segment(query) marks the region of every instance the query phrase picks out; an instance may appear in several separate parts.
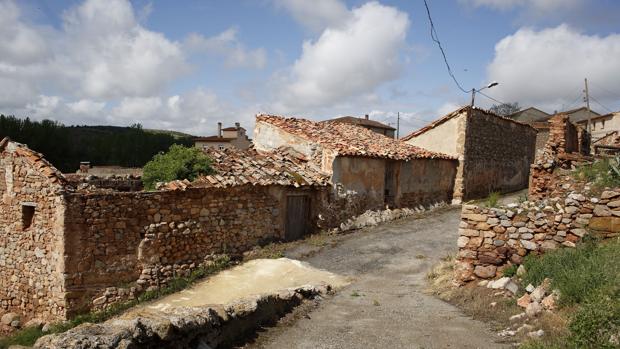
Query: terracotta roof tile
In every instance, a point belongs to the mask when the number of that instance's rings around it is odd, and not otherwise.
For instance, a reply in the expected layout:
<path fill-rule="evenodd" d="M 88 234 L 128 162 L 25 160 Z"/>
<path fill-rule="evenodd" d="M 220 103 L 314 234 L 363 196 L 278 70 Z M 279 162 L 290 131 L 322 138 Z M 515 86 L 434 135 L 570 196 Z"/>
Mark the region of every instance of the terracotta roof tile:
<path fill-rule="evenodd" d="M 12 144 L 15 146 L 14 151 L 16 155 L 23 157 L 29 161 L 32 165 L 35 168 L 41 172 L 41 174 L 50 179 L 50 182 L 54 183 L 58 182 L 63 185 L 66 185 L 68 182 L 62 173 L 58 170 L 49 162 L 44 158 L 42 154 L 34 151 L 23 144 L 11 141 L 6 138 L 7 142 L 3 145 L 6 148 L 10 142 Z"/>
<path fill-rule="evenodd" d="M 324 186 L 328 184 L 329 177 L 316 169 L 301 155 L 287 149 L 279 149 L 273 152 L 265 153 L 258 153 L 255 149 L 242 150 L 235 148 L 228 148 L 223 150 L 209 149 L 203 150 L 213 161 L 212 165 L 217 174 L 200 177 L 191 183 L 187 182 L 175 181 L 166 184 L 160 189 L 183 190 L 188 187 L 227 187 L 247 184 L 256 185 L 281 185 L 298 187 L 305 186 Z"/>
<path fill-rule="evenodd" d="M 323 122 L 316 122 L 300 118 L 291 118 L 271 115 L 259 114 L 256 122 L 264 122 L 275 126 L 285 131 L 321 145 L 336 152 L 342 156 L 360 156 L 378 158 L 387 158 L 397 160 L 407 160 L 421 158 L 455 159 L 449 155 L 430 151 L 390 138 L 367 129 L 363 127 L 345 123 L 331 121 Z"/>

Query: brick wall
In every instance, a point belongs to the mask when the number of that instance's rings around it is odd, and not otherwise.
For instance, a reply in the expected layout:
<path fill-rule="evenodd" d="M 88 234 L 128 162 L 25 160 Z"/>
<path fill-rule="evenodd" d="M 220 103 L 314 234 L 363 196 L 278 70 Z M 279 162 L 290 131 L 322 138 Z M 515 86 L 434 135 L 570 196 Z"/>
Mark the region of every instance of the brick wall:
<path fill-rule="evenodd" d="M 463 180 L 464 199 L 479 198 L 487 196 L 492 191 L 510 192 L 526 188 L 528 184 L 530 166 L 534 161 L 536 137 L 536 132 L 532 127 L 474 109 L 472 114 L 467 116 L 465 143 L 464 149 Z"/>
<path fill-rule="evenodd" d="M 48 176 L 50 171 L 37 154 L 9 143 L 1 153 L 0 161 L 0 308 L 5 312 L 11 311 L 18 313 L 27 314 L 26 319 L 35 316 L 45 320 L 65 317 L 64 289 L 62 285 L 63 249 L 62 221 L 64 206 L 61 191 L 62 187 Z M 33 212 L 30 226 L 26 227 L 22 218 L 26 218 Z"/>
<path fill-rule="evenodd" d="M 92 300 L 105 288 L 138 281 L 138 288 L 163 285 L 172 277 L 186 274 L 209 260 L 210 256 L 223 253 L 237 255 L 259 244 L 284 238 L 284 197 L 291 190 L 278 186 L 266 187 L 249 185 L 229 188 L 192 189 L 178 191 L 101 194 L 72 194 L 67 197 L 66 231 L 67 237 L 66 256 L 66 287 L 68 291 L 68 307 L 71 313 L 91 307 Z"/>
<path fill-rule="evenodd" d="M 531 253 L 540 253 L 562 247 L 574 247 L 587 233 L 602 238 L 612 238 L 620 236 L 620 190 L 603 192 L 599 197 L 592 197 L 573 192 L 563 197 L 557 197 L 544 202 L 526 202 L 520 205 L 497 208 L 487 208 L 471 205 L 464 205 L 462 209 L 458 243 L 459 251 L 457 257 L 457 279 L 462 282 L 474 280 L 478 278 L 492 278 L 500 275 L 506 266 L 520 264 L 525 256 Z"/>

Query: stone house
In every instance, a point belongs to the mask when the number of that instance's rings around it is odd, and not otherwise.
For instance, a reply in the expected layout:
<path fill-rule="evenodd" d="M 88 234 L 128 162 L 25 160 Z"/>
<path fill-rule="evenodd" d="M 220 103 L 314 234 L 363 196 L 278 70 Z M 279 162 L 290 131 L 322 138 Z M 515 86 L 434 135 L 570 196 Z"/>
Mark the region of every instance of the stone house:
<path fill-rule="evenodd" d="M 594 117 L 592 117 L 590 127 L 591 127 L 590 131 L 592 137 L 593 143 L 598 143 L 599 140 L 605 137 L 611 133 L 620 131 L 620 112 L 614 112 L 616 113 L 611 113 Z M 582 120 L 576 123 L 582 128 L 586 128 L 588 120 Z"/>
<path fill-rule="evenodd" d="M 352 124 L 336 122 L 316 122 L 299 118 L 290 118 L 262 114 L 257 116 L 254 137 L 254 143 L 257 150 L 265 152 L 272 151 L 285 147 L 302 154 L 322 171 L 329 174 L 334 196 L 337 198 L 356 197 L 347 201 L 363 202 L 356 210 L 361 211 L 386 207 L 414 207 L 452 199 L 456 160 L 448 155 L 415 147 Z"/>
<path fill-rule="evenodd" d="M 328 192 L 327 177 L 300 159 L 291 159 L 279 153 L 263 155 L 212 150 L 217 174 L 201 178 L 193 183 L 179 182 L 157 191 L 121 192 L 112 189 L 76 188 L 39 154 L 18 143 L 5 139 L 0 144 L 0 312 L 20 312 L 24 321 L 34 317 L 47 321 L 61 320 L 92 309 L 99 309 L 111 303 L 134 298 L 144 290 L 165 285 L 172 277 L 187 275 L 192 271 L 209 263 L 220 254 L 238 255 L 258 245 L 271 241 L 297 238 L 313 230 L 322 203 Z"/>
<path fill-rule="evenodd" d="M 481 109 L 464 106 L 444 116 L 403 138 L 403 140 L 409 144 L 437 152 L 441 152 L 458 158 L 459 164 L 456 176 L 454 195 L 455 202 L 485 197 L 494 191 L 509 192 L 527 188 L 530 166 L 534 161 L 536 130 L 529 125 L 506 118 Z"/>
<path fill-rule="evenodd" d="M 240 126 L 240 123 L 235 123 L 235 127 L 222 128 L 222 123 L 218 121 L 218 134 L 213 136 L 203 137 L 195 137 L 194 140 L 195 147 L 202 149 L 213 148 L 221 150 L 232 147 L 240 149 L 246 149 L 250 148 L 252 144 L 246 133 L 246 129 Z"/>
<path fill-rule="evenodd" d="M 330 119 L 324 122 L 338 122 L 351 124 L 363 127 L 368 129 L 372 131 L 386 136 L 394 139 L 396 129 L 390 126 L 375 120 L 371 120 L 367 113 L 364 118 L 360 118 L 351 116 L 347 116 Z"/>

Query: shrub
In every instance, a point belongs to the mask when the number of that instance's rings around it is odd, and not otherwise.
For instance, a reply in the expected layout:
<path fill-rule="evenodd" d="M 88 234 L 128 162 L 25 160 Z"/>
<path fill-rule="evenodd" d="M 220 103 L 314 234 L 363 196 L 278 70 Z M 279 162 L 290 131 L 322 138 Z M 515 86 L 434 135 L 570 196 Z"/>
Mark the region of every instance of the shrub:
<path fill-rule="evenodd" d="M 142 179 L 146 189 L 153 190 L 157 182 L 166 182 L 174 180 L 182 180 L 187 179 L 191 181 L 201 175 L 206 175 L 215 173 L 211 166 L 211 160 L 200 149 L 192 147 L 186 147 L 176 144 L 171 146 L 167 152 L 156 154 L 144 167 L 144 171 Z"/>

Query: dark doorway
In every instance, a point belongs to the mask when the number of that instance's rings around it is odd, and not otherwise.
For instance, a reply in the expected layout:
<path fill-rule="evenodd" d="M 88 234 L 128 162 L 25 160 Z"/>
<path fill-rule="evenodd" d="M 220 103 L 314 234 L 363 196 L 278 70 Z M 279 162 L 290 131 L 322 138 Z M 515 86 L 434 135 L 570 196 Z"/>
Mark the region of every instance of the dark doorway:
<path fill-rule="evenodd" d="M 393 207 L 395 204 L 396 184 L 395 175 L 396 175 L 395 170 L 395 161 L 386 161 L 385 166 L 384 191 L 384 203 L 390 207 Z"/>
<path fill-rule="evenodd" d="M 285 239 L 288 241 L 299 239 L 309 233 L 311 229 L 309 220 L 310 216 L 310 196 L 302 195 L 287 196 L 286 220 L 285 231 Z"/>

